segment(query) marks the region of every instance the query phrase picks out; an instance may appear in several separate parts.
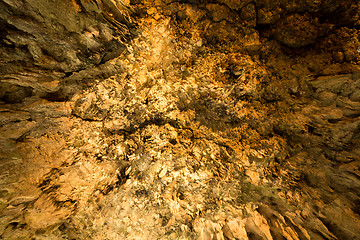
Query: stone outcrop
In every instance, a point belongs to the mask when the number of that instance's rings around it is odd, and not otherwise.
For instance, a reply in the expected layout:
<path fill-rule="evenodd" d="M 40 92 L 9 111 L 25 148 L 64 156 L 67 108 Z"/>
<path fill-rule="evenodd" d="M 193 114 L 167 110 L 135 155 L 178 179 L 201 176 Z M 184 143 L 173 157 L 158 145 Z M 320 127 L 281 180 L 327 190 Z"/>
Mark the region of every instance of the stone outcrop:
<path fill-rule="evenodd" d="M 357 50 L 360 45 L 360 4 L 353 1 L 274 1 L 192 0 L 182 1 L 114 0 L 20 1 L 0 0 L 1 57 L 0 70 L 0 165 L 0 235 L 2 239 L 307 239 L 359 239 L 360 175 L 359 171 L 360 141 L 360 54 Z"/>

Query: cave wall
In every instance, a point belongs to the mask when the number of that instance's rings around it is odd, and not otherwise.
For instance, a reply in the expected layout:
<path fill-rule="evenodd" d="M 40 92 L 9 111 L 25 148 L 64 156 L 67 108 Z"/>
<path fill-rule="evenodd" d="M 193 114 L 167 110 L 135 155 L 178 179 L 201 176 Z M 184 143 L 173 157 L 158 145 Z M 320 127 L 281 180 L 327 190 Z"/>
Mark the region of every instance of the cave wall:
<path fill-rule="evenodd" d="M 288 239 L 358 239 L 360 221 L 359 216 L 360 94 L 360 4 L 355 1 L 324 0 L 320 1 L 251 1 L 219 0 L 157 1 L 137 0 L 133 1 L 81 0 L 64 1 L 2 0 L 0 13 L 1 51 L 0 75 L 1 123 L 0 236 L 5 239 Z"/>

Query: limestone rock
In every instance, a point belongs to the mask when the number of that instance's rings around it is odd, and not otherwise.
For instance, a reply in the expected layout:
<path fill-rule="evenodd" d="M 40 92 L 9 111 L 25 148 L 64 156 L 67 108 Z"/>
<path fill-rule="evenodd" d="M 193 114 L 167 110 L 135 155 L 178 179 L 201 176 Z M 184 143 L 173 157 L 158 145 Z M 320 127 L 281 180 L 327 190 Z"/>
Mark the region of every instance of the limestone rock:
<path fill-rule="evenodd" d="M 359 93 L 360 85 L 358 45 L 359 40 L 357 4 L 350 0 L 265 1 L 201 0 L 174 1 L 164 0 L 108 0 L 24 1 L 0 0 L 0 176 L 0 239 L 357 239 L 360 234 L 359 202 L 360 190 Z"/>

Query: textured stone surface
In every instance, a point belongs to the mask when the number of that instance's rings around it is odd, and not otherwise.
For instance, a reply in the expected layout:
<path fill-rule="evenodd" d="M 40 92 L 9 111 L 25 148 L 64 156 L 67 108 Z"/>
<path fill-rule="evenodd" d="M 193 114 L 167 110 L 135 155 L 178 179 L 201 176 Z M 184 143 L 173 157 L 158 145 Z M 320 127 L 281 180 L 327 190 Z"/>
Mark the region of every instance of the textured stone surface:
<path fill-rule="evenodd" d="M 208 2 L 199 0 L 177 1 L 40 1 L 26 0 L 22 1 L 2 0 L 0 11 L 1 52 L 0 75 L 0 238 L 5 239 L 344 239 L 359 239 L 360 164 L 360 112 L 359 91 L 360 87 L 359 16 L 356 12 L 360 6 L 352 1 L 241 1 L 223 0 Z"/>
<path fill-rule="evenodd" d="M 303 47 L 307 45 L 311 44 L 315 42 L 318 36 L 319 28 L 319 23 L 317 19 L 313 19 L 310 17 L 305 15 L 293 14 L 295 15 L 290 15 L 280 20 L 276 26 L 274 33 L 274 37 L 279 41 L 290 47 Z"/>

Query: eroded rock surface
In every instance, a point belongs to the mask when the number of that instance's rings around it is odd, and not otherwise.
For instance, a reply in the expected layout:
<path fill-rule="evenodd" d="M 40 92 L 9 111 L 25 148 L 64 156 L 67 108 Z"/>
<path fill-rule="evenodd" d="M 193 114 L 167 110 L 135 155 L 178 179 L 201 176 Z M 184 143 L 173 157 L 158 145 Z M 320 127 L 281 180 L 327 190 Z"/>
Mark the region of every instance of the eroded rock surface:
<path fill-rule="evenodd" d="M 0 236 L 4 239 L 309 239 L 359 239 L 360 174 L 359 170 L 360 140 L 360 59 L 359 4 L 352 1 L 214 1 L 81 1 L 22 1 L 2 0 L 0 14 L 1 45 L 0 122 L 1 157 L 0 180 Z"/>

